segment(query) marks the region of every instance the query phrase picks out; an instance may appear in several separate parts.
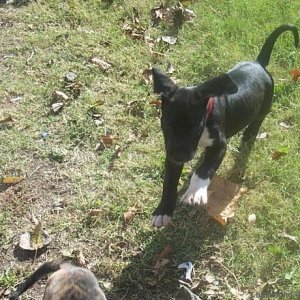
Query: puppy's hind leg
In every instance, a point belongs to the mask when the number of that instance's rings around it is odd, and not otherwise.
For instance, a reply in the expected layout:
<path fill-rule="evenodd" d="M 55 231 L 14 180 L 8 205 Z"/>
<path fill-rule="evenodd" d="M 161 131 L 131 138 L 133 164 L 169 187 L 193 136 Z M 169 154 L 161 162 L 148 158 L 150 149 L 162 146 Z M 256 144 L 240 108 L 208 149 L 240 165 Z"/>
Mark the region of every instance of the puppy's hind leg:
<path fill-rule="evenodd" d="M 260 111 L 257 117 L 250 123 L 246 129 L 243 134 L 242 140 L 242 144 L 249 144 L 253 146 L 253 142 L 255 139 L 258 133 L 262 123 L 264 120 L 267 114 L 270 112 L 272 103 L 273 95 L 273 85 L 272 83 L 272 88 L 270 87 L 266 93 L 265 99 Z"/>
<path fill-rule="evenodd" d="M 254 120 L 252 123 L 250 123 L 244 132 L 242 138 L 242 144 L 244 144 L 249 145 L 250 143 L 253 144 L 253 142 L 255 139 L 258 133 L 262 123 L 265 117 Z"/>

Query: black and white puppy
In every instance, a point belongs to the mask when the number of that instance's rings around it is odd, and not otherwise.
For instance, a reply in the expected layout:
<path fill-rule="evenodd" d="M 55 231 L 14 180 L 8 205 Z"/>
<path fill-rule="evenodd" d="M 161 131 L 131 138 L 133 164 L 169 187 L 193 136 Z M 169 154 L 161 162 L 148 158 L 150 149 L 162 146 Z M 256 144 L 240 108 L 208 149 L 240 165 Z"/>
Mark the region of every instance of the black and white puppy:
<path fill-rule="evenodd" d="M 277 28 L 266 40 L 256 60 L 252 62 L 241 62 L 227 73 L 211 79 L 199 85 L 190 87 L 178 87 L 167 75 L 156 68 L 152 69 L 154 86 L 154 92 L 161 94 L 162 106 L 161 126 L 164 138 L 166 152 L 165 171 L 162 198 L 158 206 L 153 213 L 152 226 L 161 227 L 169 224 L 175 209 L 177 197 L 177 187 L 184 163 L 192 159 L 198 146 L 205 148 L 203 163 L 197 168 L 192 176 L 189 187 L 182 197 L 182 201 L 189 204 L 205 205 L 207 201 L 207 189 L 213 176 L 225 156 L 227 144 L 226 140 L 241 130 L 246 127 L 241 141 L 248 142 L 255 138 L 264 119 L 270 110 L 272 103 L 274 84 L 272 77 L 265 68 L 268 64 L 273 47 L 279 35 L 286 31 L 293 32 L 296 48 L 299 43 L 299 36 L 297 28 L 293 25 L 285 24 Z"/>

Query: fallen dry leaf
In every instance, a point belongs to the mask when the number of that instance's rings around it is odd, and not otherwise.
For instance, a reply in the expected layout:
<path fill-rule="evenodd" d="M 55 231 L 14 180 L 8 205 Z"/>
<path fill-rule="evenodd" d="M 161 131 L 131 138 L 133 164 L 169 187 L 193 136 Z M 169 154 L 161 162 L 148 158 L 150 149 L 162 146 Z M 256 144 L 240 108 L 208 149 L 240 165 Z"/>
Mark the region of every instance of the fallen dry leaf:
<path fill-rule="evenodd" d="M 165 13 L 166 8 L 165 8 L 163 3 L 161 3 L 161 5 L 157 7 L 152 8 L 150 12 L 151 16 L 153 20 L 154 21 L 163 19 L 164 11 Z"/>
<path fill-rule="evenodd" d="M 92 108 L 94 107 L 101 106 L 106 102 L 102 99 L 99 99 L 97 100 L 93 103 Z"/>
<path fill-rule="evenodd" d="M 133 23 L 139 24 L 140 16 L 138 9 L 135 7 L 133 7 Z"/>
<path fill-rule="evenodd" d="M 129 225 L 127 224 L 131 223 L 135 216 L 137 211 L 136 205 L 132 206 L 134 207 L 129 207 L 125 213 L 124 214 L 124 219 L 125 225 Z"/>
<path fill-rule="evenodd" d="M 294 82 L 298 81 L 298 80 L 300 77 L 300 70 L 298 69 L 294 69 L 289 72 L 292 77 L 292 79 Z"/>
<path fill-rule="evenodd" d="M 218 295 L 217 291 L 216 291 L 211 288 L 210 288 L 202 293 L 209 297 L 208 299 L 219 299 L 217 298 L 218 296 Z"/>
<path fill-rule="evenodd" d="M 228 218 L 232 218 L 235 214 L 236 204 L 238 200 L 247 190 L 247 189 L 235 183 L 221 177 L 216 174 L 213 178 L 211 183 L 208 189 L 208 198 L 207 213 L 211 216 L 222 225 L 226 225 Z"/>
<path fill-rule="evenodd" d="M 68 82 L 74 82 L 76 79 L 78 75 L 76 74 L 78 73 L 72 72 L 68 72 L 65 76 L 65 80 Z"/>
<path fill-rule="evenodd" d="M 172 21 L 173 17 L 173 9 L 172 9 L 168 7 L 164 6 L 164 4 L 161 4 L 161 5 L 152 9 L 151 8 L 151 12 L 152 26 L 155 26 L 159 24 L 161 20 Z"/>
<path fill-rule="evenodd" d="M 168 63 L 167 69 L 166 73 L 169 74 L 173 74 L 175 70 L 173 66 L 169 61 Z"/>
<path fill-rule="evenodd" d="M 155 108 L 160 108 L 161 106 L 161 100 L 157 99 L 152 100 L 150 101 L 150 105 L 155 106 L 157 107 Z"/>
<path fill-rule="evenodd" d="M 92 117 L 94 120 L 98 119 L 96 120 L 101 120 L 102 124 L 103 122 L 102 115 L 98 113 L 94 113 L 93 112 Z"/>
<path fill-rule="evenodd" d="M 128 108 L 129 107 L 131 107 L 138 103 L 138 101 L 136 100 L 134 100 L 127 103 Z"/>
<path fill-rule="evenodd" d="M 92 118 L 96 126 L 100 126 L 104 124 L 104 120 L 102 115 L 97 113 L 93 113 L 95 114 L 92 114 Z"/>
<path fill-rule="evenodd" d="M 276 160 L 280 158 L 288 153 L 288 147 L 284 146 L 282 147 L 281 147 L 276 151 L 273 152 L 271 158 L 273 159 L 271 160 Z"/>
<path fill-rule="evenodd" d="M 175 26 L 178 28 L 180 28 L 183 24 L 185 22 L 192 22 L 193 18 L 195 18 L 195 14 L 192 10 L 188 9 L 185 9 L 182 3 L 178 2 L 178 3 L 174 8 L 173 15 L 174 15 L 173 19 L 174 25 Z"/>
<path fill-rule="evenodd" d="M 85 258 L 81 250 L 75 250 L 77 251 L 73 251 L 75 252 L 77 265 L 83 267 L 87 268 L 88 264 L 87 260 Z"/>
<path fill-rule="evenodd" d="M 57 213 L 62 210 L 64 210 L 62 209 L 68 205 L 68 204 L 66 200 L 61 199 L 57 199 L 53 201 L 52 206 L 52 212 L 56 212 Z"/>
<path fill-rule="evenodd" d="M 138 40 L 145 40 L 146 38 L 146 28 L 143 27 L 138 25 L 139 24 L 131 24 L 126 21 L 123 21 L 122 29 L 126 32 L 125 33 L 133 39 Z"/>
<path fill-rule="evenodd" d="M 256 139 L 266 139 L 268 137 L 268 133 L 264 132 L 260 133 L 256 136 Z"/>
<path fill-rule="evenodd" d="M 288 234 L 284 232 L 282 233 L 277 234 L 281 237 L 286 238 L 287 238 L 287 239 L 296 243 L 298 243 L 298 238 L 294 236 Z"/>
<path fill-rule="evenodd" d="M 142 72 L 143 79 L 144 81 L 148 86 L 152 81 L 152 69 L 150 68 L 146 69 Z"/>
<path fill-rule="evenodd" d="M 120 249 L 123 249 L 127 247 L 128 245 L 128 243 L 124 241 L 120 241 L 116 243 L 115 242 L 114 246 Z"/>
<path fill-rule="evenodd" d="M 38 224 L 40 221 L 38 218 L 37 219 L 33 213 L 30 215 L 30 220 L 35 226 L 38 225 Z"/>
<path fill-rule="evenodd" d="M 101 143 L 105 146 L 109 146 L 113 144 L 116 139 L 116 137 L 111 135 L 102 135 L 101 140 L 100 138 Z"/>
<path fill-rule="evenodd" d="M 128 136 L 127 141 L 128 143 L 132 143 L 137 141 L 138 137 L 136 132 L 131 132 L 127 134 L 129 135 Z"/>
<path fill-rule="evenodd" d="M 185 9 L 183 13 L 183 17 L 184 21 L 188 22 L 192 22 L 192 21 L 196 16 L 194 12 L 190 9 Z"/>
<path fill-rule="evenodd" d="M 74 259 L 74 254 L 72 250 L 67 249 L 63 249 L 60 251 L 63 258 L 68 259 Z"/>
<path fill-rule="evenodd" d="M 115 147 L 115 155 L 117 158 L 121 157 L 122 151 L 122 150 L 121 146 L 117 145 Z"/>
<path fill-rule="evenodd" d="M 155 265 L 154 266 L 155 273 L 159 273 L 158 270 L 162 270 L 164 266 L 166 266 L 170 261 L 169 259 L 163 258 L 161 260 L 157 261 Z"/>
<path fill-rule="evenodd" d="M 229 288 L 229 290 L 233 296 L 234 296 L 236 300 L 248 300 L 252 299 L 252 297 L 249 293 L 240 291 L 235 288 L 231 287 L 227 284 Z"/>
<path fill-rule="evenodd" d="M 272 160 L 276 160 L 283 156 L 287 154 L 286 152 L 276 151 L 275 150 L 272 154 Z"/>
<path fill-rule="evenodd" d="M 53 103 L 51 106 L 52 111 L 55 113 L 57 113 L 63 108 L 64 104 L 63 102 L 56 102 L 58 103 Z"/>
<path fill-rule="evenodd" d="M 0 119 L 0 124 L 12 122 L 16 122 L 15 121 L 12 117 L 13 116 L 10 116 L 6 117 L 2 119 Z"/>
<path fill-rule="evenodd" d="M 172 45 L 176 44 L 177 40 L 177 37 L 171 36 L 162 36 L 161 39 L 162 41 L 168 44 Z"/>
<path fill-rule="evenodd" d="M 158 38 L 157 41 L 153 41 L 153 40 L 148 41 L 149 51 L 151 55 L 162 57 L 160 56 L 167 56 L 164 53 L 160 52 L 154 50 L 156 43 L 160 41 L 160 38 Z"/>
<path fill-rule="evenodd" d="M 227 222 L 226 222 L 221 215 L 217 215 L 212 217 L 219 223 L 224 226 L 225 226 Z"/>
<path fill-rule="evenodd" d="M 111 64 L 104 60 L 97 57 L 94 57 L 90 58 L 89 62 L 94 65 L 98 67 L 102 70 L 105 71 L 111 68 L 112 66 Z"/>
<path fill-rule="evenodd" d="M 3 183 L 6 184 L 15 184 L 20 182 L 24 179 L 22 177 L 8 176 L 9 177 L 4 177 L 2 180 Z"/>
<path fill-rule="evenodd" d="M 12 290 L 11 290 L 7 288 L 8 289 L 2 289 L 0 292 L 0 296 L 1 300 L 3 295 L 5 297 L 2 299 L 6 300 L 10 298 L 5 298 L 8 297 L 12 292 Z"/>
<path fill-rule="evenodd" d="M 171 255 L 173 253 L 173 249 L 171 245 L 169 244 L 167 244 L 163 250 L 155 257 L 154 262 L 154 269 L 158 269 L 165 265 L 165 264 L 170 260 L 166 261 L 167 257 Z"/>
<path fill-rule="evenodd" d="M 210 272 L 208 272 L 204 277 L 204 278 L 209 284 L 213 284 L 216 280 L 215 276 Z"/>
<path fill-rule="evenodd" d="M 79 82 L 71 82 L 65 85 L 66 90 L 67 88 L 72 97 L 72 99 L 76 99 L 80 96 L 83 86 L 83 84 Z"/>
<path fill-rule="evenodd" d="M 189 0 L 181 0 L 180 3 L 181 4 L 185 6 L 190 4 L 191 1 Z"/>
<path fill-rule="evenodd" d="M 292 127 L 290 125 L 284 122 L 280 122 L 279 125 L 281 127 L 285 129 L 289 129 Z"/>
<path fill-rule="evenodd" d="M 230 218 L 234 217 L 236 208 L 236 204 L 235 202 L 230 204 L 220 213 L 220 215 L 225 222 L 225 224 L 227 223 L 228 219 L 229 218 Z"/>
<path fill-rule="evenodd" d="M 251 300 L 252 298 L 252 296 L 246 291 L 248 290 L 243 290 L 243 292 L 242 292 L 235 288 L 229 285 L 227 278 L 225 278 L 225 283 L 227 286 L 230 292 L 234 297 L 233 299 L 238 300 Z"/>
<path fill-rule="evenodd" d="M 48 245 L 51 241 L 51 238 L 47 232 L 42 229 L 42 224 L 41 220 L 38 220 L 33 213 L 30 217 L 31 222 L 34 224 L 34 229 L 32 233 L 26 232 L 20 236 L 20 238 L 19 247 L 25 250 L 28 250 L 35 251 L 39 249 L 43 248 Z"/>
<path fill-rule="evenodd" d="M 67 96 L 64 92 L 56 90 L 57 91 L 54 91 L 52 95 L 53 101 L 58 102 L 67 102 L 69 99 L 68 94 Z"/>
<path fill-rule="evenodd" d="M 11 103 L 15 103 L 20 102 L 23 98 L 23 96 L 21 95 L 14 95 L 16 96 L 11 96 L 9 100 Z"/>
<path fill-rule="evenodd" d="M 162 21 L 172 23 L 175 25 L 182 25 L 183 22 L 191 22 L 195 17 L 195 13 L 190 9 L 188 9 L 184 8 L 183 1 L 179 1 L 177 5 L 170 7 L 168 7 L 163 4 L 159 5 L 161 6 L 156 7 L 151 10 L 151 14 L 152 26 L 156 26 L 157 25 Z"/>
<path fill-rule="evenodd" d="M 45 247 L 50 244 L 51 240 L 51 238 L 47 232 L 43 230 L 42 229 L 41 236 L 42 237 L 40 240 L 40 237 L 35 241 L 32 240 L 32 234 L 31 234 L 28 232 L 23 233 L 20 237 L 19 247 L 24 250 L 33 251 L 37 251 L 35 250 L 41 249 Z"/>
<path fill-rule="evenodd" d="M 101 215 L 103 212 L 103 210 L 101 209 L 90 209 L 88 213 L 89 216 L 92 217 Z"/>

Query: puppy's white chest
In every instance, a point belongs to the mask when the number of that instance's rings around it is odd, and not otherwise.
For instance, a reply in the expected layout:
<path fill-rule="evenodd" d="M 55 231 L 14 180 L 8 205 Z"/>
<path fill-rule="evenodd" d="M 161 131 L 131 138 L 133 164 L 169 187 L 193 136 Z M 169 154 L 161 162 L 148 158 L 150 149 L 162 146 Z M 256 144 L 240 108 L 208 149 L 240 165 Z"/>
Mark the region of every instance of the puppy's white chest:
<path fill-rule="evenodd" d="M 207 127 L 205 127 L 199 141 L 198 146 L 202 148 L 205 148 L 213 145 L 213 139 L 210 138 L 209 133 L 207 129 Z"/>

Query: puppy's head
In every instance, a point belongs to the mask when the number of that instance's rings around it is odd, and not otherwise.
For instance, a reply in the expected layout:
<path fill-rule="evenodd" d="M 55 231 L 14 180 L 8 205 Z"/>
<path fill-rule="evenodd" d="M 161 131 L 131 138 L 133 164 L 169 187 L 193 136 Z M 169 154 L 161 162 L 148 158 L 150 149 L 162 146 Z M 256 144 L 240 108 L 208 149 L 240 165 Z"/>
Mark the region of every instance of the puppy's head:
<path fill-rule="evenodd" d="M 167 155 L 169 159 L 178 164 L 182 164 L 192 159 L 197 148 L 198 142 L 204 130 L 208 99 L 212 96 L 217 96 L 228 93 L 233 93 L 237 91 L 237 87 L 227 74 L 224 74 L 207 81 L 200 85 L 191 87 L 180 87 L 173 82 L 166 74 L 156 68 L 152 69 L 154 88 L 154 92 L 161 94 L 162 104 L 162 110 L 161 125 L 164 137 Z"/>

